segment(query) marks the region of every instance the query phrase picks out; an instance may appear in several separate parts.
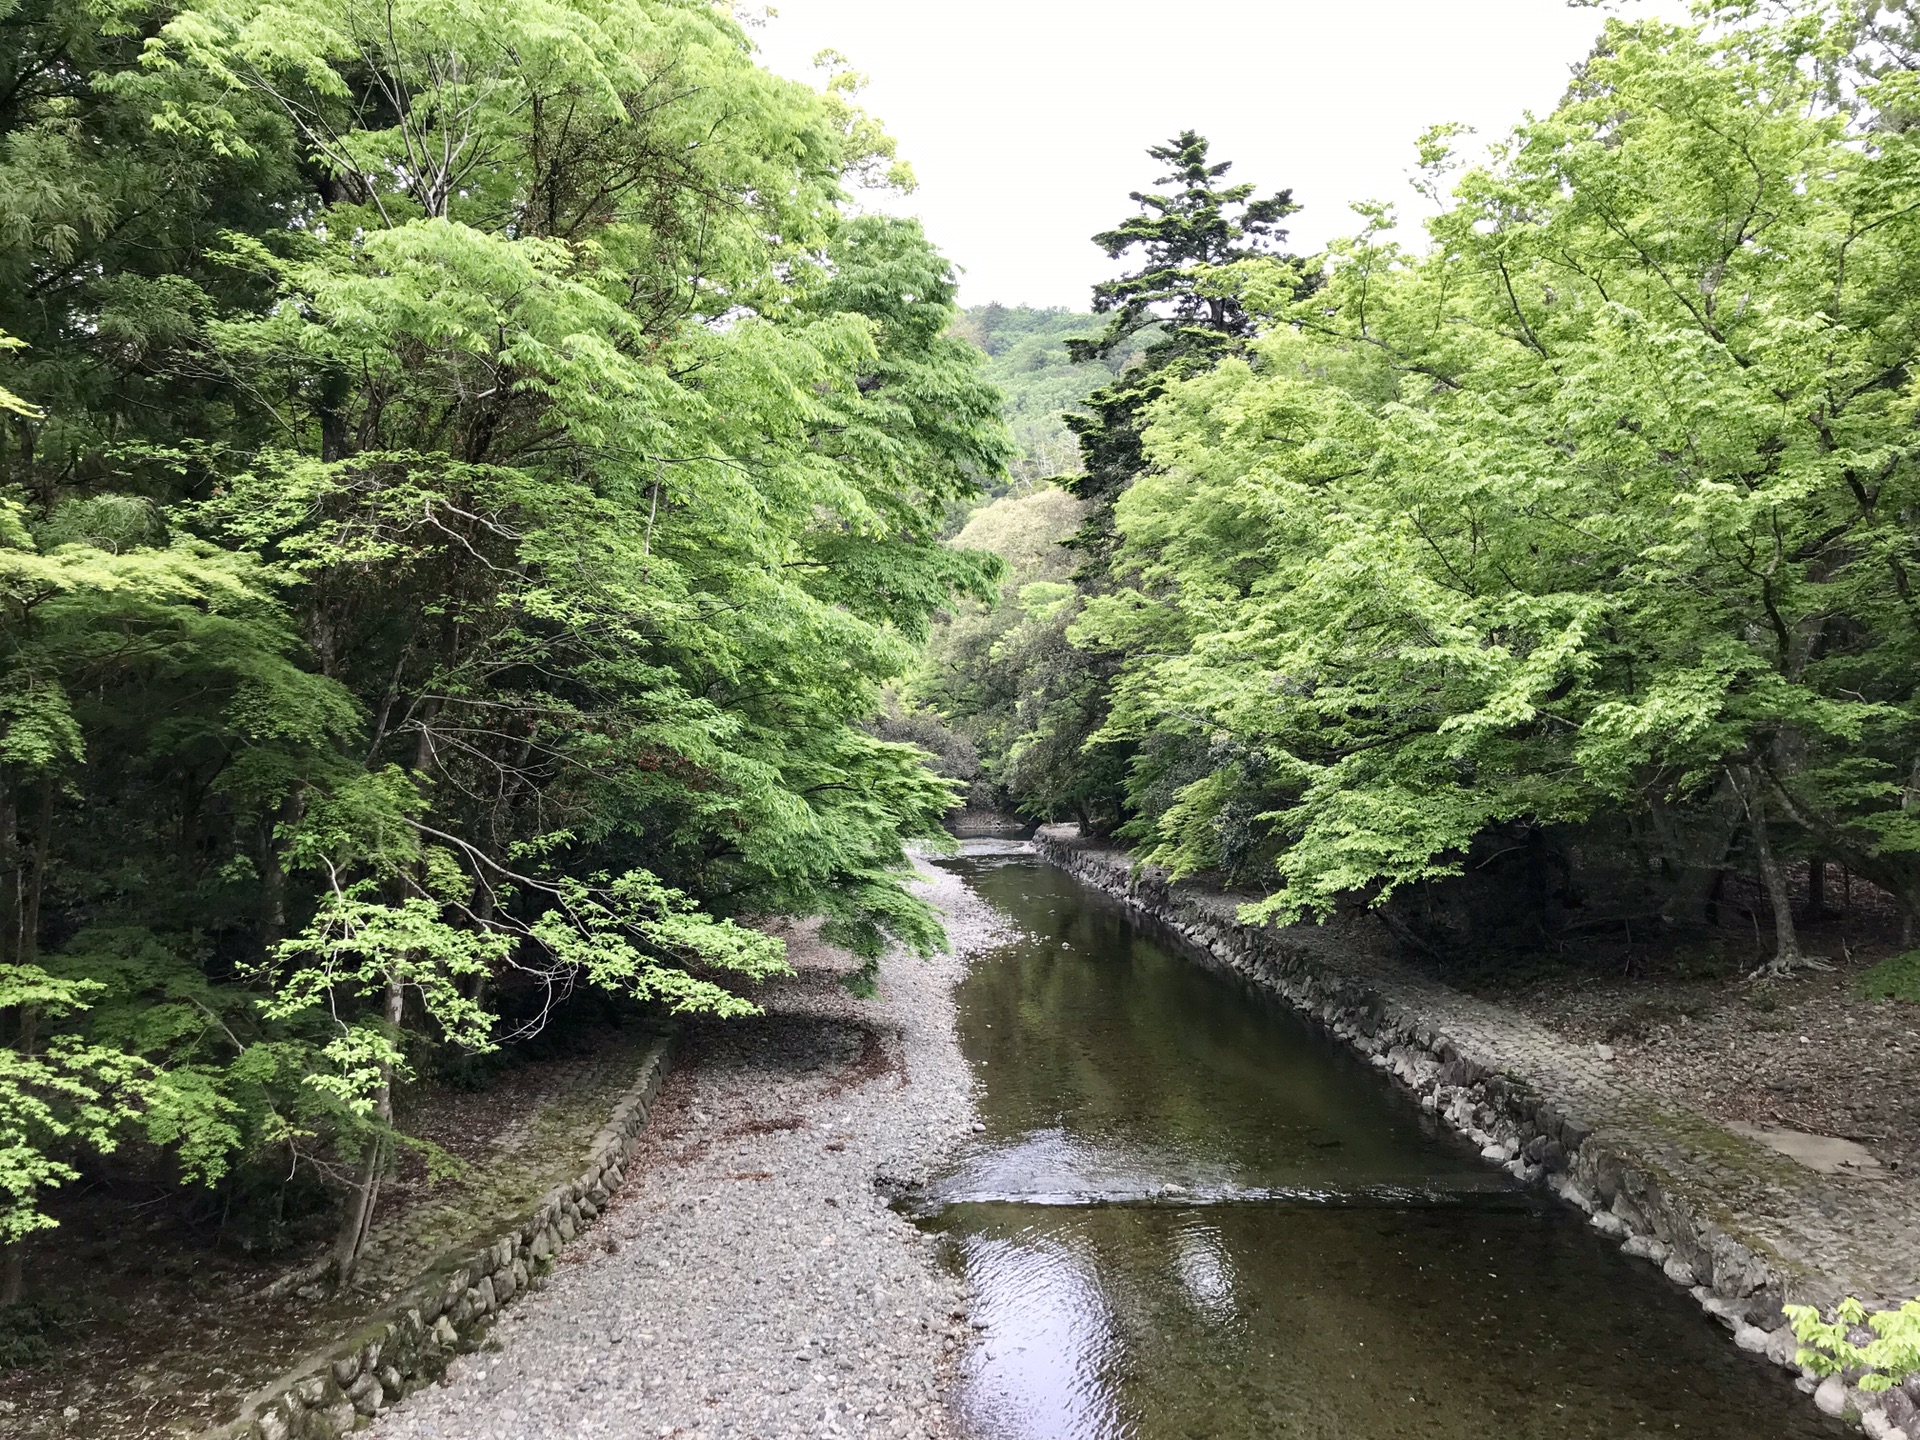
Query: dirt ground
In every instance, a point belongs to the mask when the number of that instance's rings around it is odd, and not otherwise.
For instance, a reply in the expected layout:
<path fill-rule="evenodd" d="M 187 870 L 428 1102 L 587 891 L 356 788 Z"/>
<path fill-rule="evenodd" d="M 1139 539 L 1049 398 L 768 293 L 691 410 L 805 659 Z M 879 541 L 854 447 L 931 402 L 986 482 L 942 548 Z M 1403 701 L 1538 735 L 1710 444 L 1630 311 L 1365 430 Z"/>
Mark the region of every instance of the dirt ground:
<path fill-rule="evenodd" d="M 1833 967 L 1757 983 L 1747 977 L 1773 951 L 1770 932 L 1729 928 L 1720 936 L 1670 945 L 1591 944 L 1562 957 L 1488 966 L 1484 973 L 1448 974 L 1451 984 L 1512 1005 L 1570 1039 L 1609 1046 L 1622 1070 L 1643 1085 L 1718 1120 L 1770 1124 L 1858 1141 L 1891 1169 L 1920 1170 L 1920 1005 L 1859 994 L 1860 976 L 1902 946 L 1892 907 L 1862 888 L 1834 916 L 1800 924 L 1801 947 Z"/>

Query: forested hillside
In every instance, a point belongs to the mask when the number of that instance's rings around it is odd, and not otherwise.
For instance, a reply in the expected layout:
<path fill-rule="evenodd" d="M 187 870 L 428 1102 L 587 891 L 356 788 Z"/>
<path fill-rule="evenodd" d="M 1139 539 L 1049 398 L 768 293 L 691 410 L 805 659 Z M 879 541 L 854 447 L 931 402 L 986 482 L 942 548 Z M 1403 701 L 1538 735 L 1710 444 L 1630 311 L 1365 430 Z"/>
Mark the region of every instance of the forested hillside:
<path fill-rule="evenodd" d="M 1002 480 L 1013 451 L 976 349 L 954 336 L 954 275 L 913 222 L 848 216 L 848 186 L 909 182 L 842 76 L 822 94 L 767 73 L 722 8 L 685 0 L 150 5 L 28 0 L 0 11 L 0 590 L 0 1233 L 16 1298 L 25 1238 L 51 1224 L 50 1196 L 109 1152 L 176 1187 L 213 1187 L 214 1213 L 277 1206 L 287 1186 L 325 1187 L 337 1214 L 336 1273 L 349 1275 L 396 1147 L 395 1091 L 449 1059 L 515 1044 L 582 989 L 671 1010 L 745 1011 L 754 981 L 783 968 L 781 945 L 743 919 L 816 915 L 861 955 L 937 943 L 935 919 L 903 886 L 903 838 L 932 831 L 952 796 L 911 747 L 877 740 L 862 726 L 941 606 L 994 591 L 999 561 L 937 543 L 948 506 Z"/>
<path fill-rule="evenodd" d="M 1526 122 L 1480 166 L 1460 167 L 1444 127 L 1421 138 L 1422 183 L 1446 203 L 1424 237 L 1405 234 L 1386 207 L 1363 208 L 1355 235 L 1310 258 L 1280 254 L 1290 196 L 1233 184 L 1194 134 L 1155 149 L 1162 179 L 1100 244 L 1135 267 L 1093 297 L 1110 328 L 1073 352 L 1094 359 L 1157 318 L 1166 332 L 1074 419 L 1083 462 L 1066 484 L 1084 507 L 1070 566 L 1035 569 L 1003 636 L 949 641 L 922 681 L 927 701 L 982 744 L 986 770 L 1027 813 L 1117 834 L 1178 873 L 1210 872 L 1267 896 L 1250 913 L 1287 920 L 1376 905 L 1414 944 L 1541 943 L 1599 924 L 1656 933 L 1725 922 L 1734 885 L 1750 884 L 1776 973 L 1802 966 L 1795 911 L 1818 911 L 1829 866 L 1870 882 L 1911 921 L 1920 908 L 1920 650 L 1916 347 L 1920 347 L 1920 74 L 1907 21 L 1805 4 L 1727 7 L 1700 28 L 1613 20 L 1554 111 Z"/>
<path fill-rule="evenodd" d="M 1009 466 L 1013 482 L 1027 485 L 1081 469 L 1079 446 L 1064 416 L 1083 410 L 1087 397 L 1137 360 L 1141 346 L 1137 341 L 1097 360 L 1077 359 L 1069 353 L 1069 342 L 1096 334 L 1102 325 L 1095 315 L 1058 309 L 1037 309 L 992 303 L 967 309 L 955 326 L 955 333 L 976 345 L 989 357 L 984 375 L 1003 395 L 1003 414 L 1019 450 Z"/>

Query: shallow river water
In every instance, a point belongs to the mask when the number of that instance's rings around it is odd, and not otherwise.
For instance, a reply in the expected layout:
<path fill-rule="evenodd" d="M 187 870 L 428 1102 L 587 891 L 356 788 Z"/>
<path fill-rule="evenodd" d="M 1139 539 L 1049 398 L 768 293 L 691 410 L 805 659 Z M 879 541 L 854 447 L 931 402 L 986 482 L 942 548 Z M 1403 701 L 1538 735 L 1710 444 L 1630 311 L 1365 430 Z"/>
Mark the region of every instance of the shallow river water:
<path fill-rule="evenodd" d="M 1625 1259 L 1561 1205 L 1518 1188 L 1352 1054 L 1258 991 L 1183 957 L 1136 926 L 1119 904 L 1005 842 L 969 842 L 953 865 L 1021 934 L 974 963 L 958 994 L 962 1044 L 981 1085 L 979 1142 L 921 1199 L 925 1224 L 951 1236 L 983 1331 L 963 1373 L 960 1406 L 987 1440 L 1237 1440 L 1241 1437 L 1339 1437 L 1343 1440 L 1504 1440 L 1675 1435 L 1691 1440 L 1785 1440 L 1850 1433 L 1819 1416 L 1778 1370 L 1737 1351 L 1718 1327 L 1647 1265 Z"/>

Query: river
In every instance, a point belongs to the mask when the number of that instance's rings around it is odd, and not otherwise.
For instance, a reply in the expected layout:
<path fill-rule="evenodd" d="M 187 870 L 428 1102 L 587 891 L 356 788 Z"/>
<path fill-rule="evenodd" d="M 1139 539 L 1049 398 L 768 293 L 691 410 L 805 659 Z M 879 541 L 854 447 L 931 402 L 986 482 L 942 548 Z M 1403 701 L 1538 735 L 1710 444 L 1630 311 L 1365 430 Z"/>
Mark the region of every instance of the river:
<path fill-rule="evenodd" d="M 951 864 L 1020 934 L 974 962 L 958 992 L 961 1044 L 978 1080 L 982 1134 L 916 1202 L 923 1224 L 944 1234 L 971 1289 L 979 1341 L 966 1358 L 958 1404 L 985 1440 L 1230 1440 L 1271 1436 L 1379 1440 L 1499 1440 L 1681 1436 L 1689 1440 L 1796 1440 L 1852 1433 L 1815 1413 L 1780 1371 L 1734 1349 L 1724 1332 L 1649 1267 L 1626 1259 L 1563 1205 L 1518 1186 L 1338 1043 L 1265 994 L 1182 956 L 1134 922 L 1120 904 L 1004 841 L 968 841 Z"/>

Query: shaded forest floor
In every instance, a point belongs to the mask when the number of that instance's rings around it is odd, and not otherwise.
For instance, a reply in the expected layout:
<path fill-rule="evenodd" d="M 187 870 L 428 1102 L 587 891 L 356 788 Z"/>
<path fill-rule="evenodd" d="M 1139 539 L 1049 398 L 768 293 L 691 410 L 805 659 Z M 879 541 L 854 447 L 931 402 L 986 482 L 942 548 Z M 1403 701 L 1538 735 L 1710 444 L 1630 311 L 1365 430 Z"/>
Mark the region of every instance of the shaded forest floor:
<path fill-rule="evenodd" d="M 593 1027 L 568 1036 L 565 1050 L 504 1069 L 481 1088 L 434 1087 L 413 1096 L 400 1126 L 466 1163 L 463 1176 L 430 1184 L 424 1159 L 410 1152 L 382 1191 L 380 1217 L 353 1287 L 343 1295 L 326 1296 L 317 1289 L 269 1298 L 263 1290 L 322 1251 L 331 1214 L 314 1213 L 303 1236 L 268 1263 L 248 1255 L 236 1216 L 181 1211 L 179 1193 L 131 1175 L 95 1178 L 54 1197 L 59 1228 L 37 1237 L 26 1259 L 29 1298 L 49 1322 L 44 1334 L 26 1337 L 40 1353 L 24 1364 L 0 1370 L 0 1433 L 12 1440 L 102 1440 L 187 1435 L 230 1414 L 243 1396 L 275 1376 L 310 1346 L 336 1338 L 453 1244 L 483 1238 L 494 1219 L 532 1207 L 544 1191 L 575 1173 L 619 1096 L 633 1081 L 655 1035 L 640 1028 Z"/>
<path fill-rule="evenodd" d="M 1435 975 L 1458 988 L 1511 1006 L 1568 1039 L 1603 1047 L 1626 1076 L 1715 1120 L 1779 1126 L 1861 1142 L 1889 1169 L 1920 1172 L 1920 1004 L 1863 996 L 1860 980 L 1875 964 L 1900 950 L 1898 923 L 1890 909 L 1868 894 L 1842 913 L 1800 926 L 1802 949 L 1830 961 L 1831 971 L 1804 971 L 1788 979 L 1753 982 L 1746 977 L 1771 951 L 1771 934 L 1735 933 L 1670 944 L 1585 942 L 1562 957 L 1493 958 L 1464 966 L 1431 966 Z"/>

